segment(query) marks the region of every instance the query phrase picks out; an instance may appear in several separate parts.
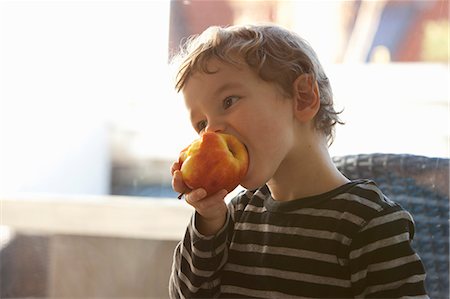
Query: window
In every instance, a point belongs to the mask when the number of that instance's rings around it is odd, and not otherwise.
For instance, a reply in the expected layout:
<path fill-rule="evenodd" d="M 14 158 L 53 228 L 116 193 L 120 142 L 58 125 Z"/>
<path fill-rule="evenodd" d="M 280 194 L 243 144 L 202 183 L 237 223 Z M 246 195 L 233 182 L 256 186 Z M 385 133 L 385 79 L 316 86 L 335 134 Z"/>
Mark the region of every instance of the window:
<path fill-rule="evenodd" d="M 0 249 L 1 279 L 0 297 L 81 297 L 166 298 L 172 253 L 192 212 L 171 189 L 170 165 L 178 156 L 179 151 L 197 137 L 189 122 L 181 97 L 174 92 L 167 61 L 183 38 L 200 32 L 211 25 L 228 25 L 252 22 L 274 22 L 295 30 L 313 45 L 331 81 L 337 108 L 344 109 L 342 117 L 346 124 L 337 128 L 337 138 L 329 150 L 337 163 L 348 162 L 346 172 L 360 165 L 363 171 L 373 170 L 375 161 L 379 170 L 390 163 L 403 173 L 412 172 L 406 181 L 408 192 L 417 187 L 414 183 L 431 183 L 433 190 L 445 190 L 439 194 L 420 189 L 419 198 L 408 196 L 409 201 L 422 204 L 411 207 L 411 213 L 427 212 L 417 218 L 416 236 L 421 240 L 420 253 L 426 257 L 430 298 L 448 298 L 448 210 L 449 106 L 449 34 L 448 1 L 384 1 L 344 0 L 325 1 L 145 0 L 107 0 L 87 1 L 65 0 L 0 0 Z M 432 157 L 431 163 L 398 163 L 387 156 L 361 156 L 358 161 L 353 155 L 372 153 L 411 154 Z M 387 172 L 387 178 L 392 179 L 395 173 Z"/>

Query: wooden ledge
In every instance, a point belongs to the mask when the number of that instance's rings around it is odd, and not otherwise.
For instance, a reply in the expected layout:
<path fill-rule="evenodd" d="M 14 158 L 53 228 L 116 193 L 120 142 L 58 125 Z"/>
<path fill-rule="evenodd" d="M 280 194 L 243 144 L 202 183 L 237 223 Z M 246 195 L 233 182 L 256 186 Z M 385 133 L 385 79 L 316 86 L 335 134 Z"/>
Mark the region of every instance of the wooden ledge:
<path fill-rule="evenodd" d="M 10 196 L 0 195 L 1 224 L 17 231 L 35 231 L 40 233 L 85 235 L 140 238 L 166 240 L 181 240 L 189 220 L 194 210 L 184 202 L 176 199 L 170 199 L 115 196 L 76 196 L 16 195 Z"/>

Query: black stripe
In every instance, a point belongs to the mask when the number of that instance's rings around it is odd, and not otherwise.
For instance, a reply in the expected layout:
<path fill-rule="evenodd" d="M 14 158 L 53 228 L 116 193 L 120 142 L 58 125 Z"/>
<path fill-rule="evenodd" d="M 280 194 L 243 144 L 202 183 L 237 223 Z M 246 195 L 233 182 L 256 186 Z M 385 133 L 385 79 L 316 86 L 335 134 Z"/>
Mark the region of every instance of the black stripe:
<path fill-rule="evenodd" d="M 204 271 L 210 271 L 217 270 L 223 257 L 223 254 L 218 255 L 212 258 L 202 258 L 197 256 L 193 254 L 189 254 L 189 255 L 193 261 L 193 263 L 197 269 Z"/>
<path fill-rule="evenodd" d="M 190 294 L 188 298 L 212 298 L 216 296 L 214 295 L 220 293 L 220 286 L 214 287 L 216 288 L 206 289 L 199 289 L 197 293 L 193 294 L 182 280 L 178 280 L 182 294 Z"/>
<path fill-rule="evenodd" d="M 330 199 L 340 194 L 346 193 L 349 190 L 353 189 L 361 181 L 353 181 L 325 193 L 317 195 L 302 198 L 295 200 L 284 202 L 276 201 L 271 198 L 269 193 L 265 201 L 265 205 L 268 210 L 272 212 L 283 212 L 295 210 L 307 207 L 311 207 L 320 205 L 324 203 Z"/>
<path fill-rule="evenodd" d="M 221 234 L 219 234 L 212 240 L 206 239 L 202 239 L 195 235 L 195 233 L 191 227 L 192 231 L 191 235 L 188 229 L 186 232 L 185 237 L 183 243 L 186 249 L 190 247 L 192 243 L 195 248 L 201 251 L 210 252 L 215 252 L 220 246 L 226 242 L 228 234 L 227 233 L 227 229 L 224 229 Z M 232 222 L 230 218 L 229 226 L 230 224 L 232 227 Z"/>
<path fill-rule="evenodd" d="M 364 231 L 359 234 L 357 238 L 353 239 L 352 246 L 353 249 L 357 249 L 363 247 L 368 244 L 384 239 L 389 238 L 406 233 L 409 233 L 409 221 L 402 219 L 397 219 L 397 220 L 382 224 L 371 228 Z"/>
<path fill-rule="evenodd" d="M 338 278 L 339 279 L 349 279 L 348 273 L 344 272 L 339 264 L 300 257 L 285 256 L 273 254 L 250 252 L 242 252 L 230 250 L 229 257 L 229 262 L 235 264 L 253 267 L 265 267 L 280 270 L 294 272 L 305 273 L 322 276 Z"/>
<path fill-rule="evenodd" d="M 339 241 L 326 239 L 302 236 L 294 235 L 272 233 L 251 231 L 246 231 L 244 232 L 235 232 L 233 240 L 234 243 L 243 244 L 250 244 L 265 245 L 279 247 L 283 247 L 307 250 L 327 254 L 335 254 L 338 248 L 342 247 L 342 245 Z"/>
<path fill-rule="evenodd" d="M 272 224 L 280 227 L 295 228 L 301 228 L 334 232 L 344 235 L 350 238 L 353 235 L 361 228 L 350 221 L 327 216 L 315 215 L 306 215 L 273 213 L 266 213 L 244 212 L 238 221 L 239 223 L 268 224 Z"/>
<path fill-rule="evenodd" d="M 358 186 L 354 186 L 356 187 L 349 190 L 349 194 L 350 193 L 369 200 L 379 205 L 384 208 L 390 207 L 390 205 L 386 202 L 384 198 L 381 198 L 379 194 L 376 192 L 370 189 L 363 188 Z M 376 186 L 375 184 L 372 185 Z"/>
<path fill-rule="evenodd" d="M 211 246 L 212 242 L 202 241 L 197 242 L 193 245 L 191 242 L 190 234 L 187 233 L 183 241 L 183 245 L 181 248 L 192 258 L 193 262 L 197 269 L 202 270 L 208 271 L 217 270 L 224 255 L 224 252 L 219 252 L 216 256 L 207 258 L 203 258 L 198 256 L 193 253 L 193 249 L 191 246 L 195 246 L 196 249 L 201 248 L 206 252 L 211 252 L 214 248 L 214 246 Z M 187 266 L 183 263 L 188 263 L 186 262 L 183 257 L 182 261 L 182 265 Z M 210 246 L 204 246 L 208 244 Z"/>
<path fill-rule="evenodd" d="M 417 261 L 412 262 L 393 268 L 387 270 L 383 270 L 370 273 L 372 281 L 376 284 L 380 284 L 389 283 L 394 281 L 406 279 L 408 277 L 415 275 L 419 275 L 424 273 L 424 269 L 421 262 L 417 260 Z"/>
<path fill-rule="evenodd" d="M 361 270 L 365 269 L 368 264 L 373 264 L 387 261 L 396 259 L 402 257 L 409 256 L 414 253 L 410 245 L 410 243 L 405 241 L 405 242 L 400 243 L 386 247 L 380 248 L 367 253 L 362 255 L 356 259 L 352 259 L 351 264 L 352 262 L 352 272 L 355 273 Z"/>
<path fill-rule="evenodd" d="M 249 275 L 231 271 L 224 271 L 224 274 L 222 283 L 225 285 L 229 285 L 263 291 L 273 291 L 292 296 L 303 296 L 321 298 L 342 298 L 350 296 L 350 291 L 348 288 L 330 285 L 292 280 L 278 277 Z M 233 294 L 223 294 L 223 297 L 231 296 Z"/>
<path fill-rule="evenodd" d="M 374 285 L 379 285 L 392 283 L 392 282 L 404 280 L 409 277 L 415 275 L 419 275 L 424 273 L 423 267 L 420 261 L 416 261 L 404 265 L 389 269 L 386 269 L 374 272 L 369 272 L 366 278 L 362 279 L 357 282 L 353 284 L 354 289 L 357 290 L 362 291 L 367 284 Z"/>

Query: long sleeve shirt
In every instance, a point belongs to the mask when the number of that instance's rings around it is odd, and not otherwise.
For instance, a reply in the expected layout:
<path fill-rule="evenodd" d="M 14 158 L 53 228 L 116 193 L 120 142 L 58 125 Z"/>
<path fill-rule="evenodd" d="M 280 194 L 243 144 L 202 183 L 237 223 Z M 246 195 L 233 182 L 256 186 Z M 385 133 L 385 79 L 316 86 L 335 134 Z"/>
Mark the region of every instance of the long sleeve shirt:
<path fill-rule="evenodd" d="M 274 200 L 266 186 L 254 191 L 243 191 L 228 203 L 228 217 L 223 228 L 214 236 L 203 236 L 195 227 L 195 214 L 189 224 L 184 238 L 176 247 L 168 291 L 171 298 L 329 298 L 428 298 L 424 285 L 425 273 L 421 260 L 411 247 L 411 241 L 414 235 L 414 223 L 410 214 L 385 196 L 373 182 L 365 180 L 351 182 L 327 193 L 292 201 L 284 202 Z"/>

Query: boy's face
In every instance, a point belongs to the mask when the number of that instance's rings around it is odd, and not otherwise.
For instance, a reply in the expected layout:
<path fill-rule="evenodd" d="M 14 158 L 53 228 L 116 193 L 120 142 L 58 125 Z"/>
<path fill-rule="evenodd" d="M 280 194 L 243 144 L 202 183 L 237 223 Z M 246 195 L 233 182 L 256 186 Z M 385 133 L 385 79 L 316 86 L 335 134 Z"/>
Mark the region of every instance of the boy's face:
<path fill-rule="evenodd" d="M 182 91 L 193 127 L 200 135 L 206 131 L 224 132 L 236 136 L 246 147 L 249 153 L 250 162 L 248 173 L 241 184 L 248 189 L 254 189 L 264 184 L 274 177 L 282 164 L 294 149 L 295 137 L 294 129 L 295 125 L 295 119 L 293 111 L 294 107 L 292 99 L 283 96 L 279 87 L 274 84 L 262 80 L 247 66 L 242 65 L 238 68 L 233 65 L 224 63 L 217 60 L 211 60 L 208 64 L 208 69 L 216 72 L 212 74 L 196 72 L 188 79 Z"/>

